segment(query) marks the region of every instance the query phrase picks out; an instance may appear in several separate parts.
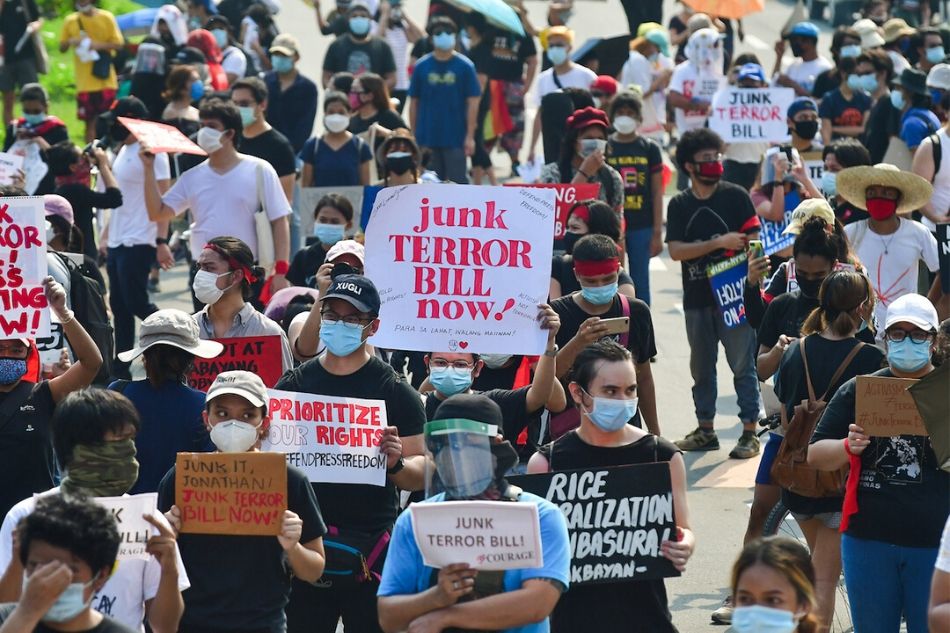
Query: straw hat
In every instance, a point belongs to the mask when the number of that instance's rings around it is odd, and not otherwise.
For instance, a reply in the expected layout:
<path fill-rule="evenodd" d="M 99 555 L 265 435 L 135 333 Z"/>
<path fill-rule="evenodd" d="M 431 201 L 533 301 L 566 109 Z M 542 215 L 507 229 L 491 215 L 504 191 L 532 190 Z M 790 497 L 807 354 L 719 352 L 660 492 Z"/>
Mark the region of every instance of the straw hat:
<path fill-rule="evenodd" d="M 898 202 L 897 213 L 907 213 L 921 208 L 933 194 L 933 186 L 923 178 L 910 172 L 903 172 L 893 165 L 881 163 L 873 166 L 862 166 L 847 168 L 837 173 L 837 191 L 840 196 L 858 208 L 866 210 L 866 189 L 870 186 L 882 186 L 895 188 L 901 191 L 901 196 Z"/>

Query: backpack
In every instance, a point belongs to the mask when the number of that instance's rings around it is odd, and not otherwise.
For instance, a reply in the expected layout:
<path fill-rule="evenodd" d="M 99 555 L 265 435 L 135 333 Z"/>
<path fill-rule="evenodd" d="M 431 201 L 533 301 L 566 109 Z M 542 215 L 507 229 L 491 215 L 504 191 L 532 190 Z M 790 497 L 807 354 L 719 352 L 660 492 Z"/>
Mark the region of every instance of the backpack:
<path fill-rule="evenodd" d="M 808 394 L 808 398 L 795 407 L 792 419 L 787 425 L 786 434 L 770 471 L 772 482 L 791 492 L 805 497 L 816 498 L 838 497 L 843 495 L 848 469 L 847 467 L 834 471 L 819 470 L 807 464 L 807 453 L 811 438 L 825 408 L 830 393 L 842 374 L 865 344 L 861 341 L 852 349 L 839 366 L 830 380 L 828 388 L 820 399 L 816 398 L 811 379 L 805 349 L 805 337 L 799 342 Z M 782 417 L 784 425 L 786 414 L 783 406 Z"/>
<path fill-rule="evenodd" d="M 114 334 L 108 311 L 98 281 L 84 274 L 80 266 L 60 253 L 56 254 L 70 273 L 70 306 L 76 318 L 96 344 L 101 353 L 103 362 L 92 384 L 107 386 L 111 378 L 115 352 Z"/>

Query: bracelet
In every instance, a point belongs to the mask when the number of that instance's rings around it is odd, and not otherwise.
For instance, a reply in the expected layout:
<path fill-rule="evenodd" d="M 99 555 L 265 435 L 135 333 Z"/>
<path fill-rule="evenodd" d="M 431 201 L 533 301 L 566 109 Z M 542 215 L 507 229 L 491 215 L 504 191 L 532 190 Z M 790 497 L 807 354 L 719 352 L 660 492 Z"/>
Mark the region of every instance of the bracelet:
<path fill-rule="evenodd" d="M 158 237 L 155 241 L 156 246 L 161 245 L 165 245 L 169 244 L 167 239 L 162 237 Z"/>
<path fill-rule="evenodd" d="M 592 180 L 593 177 L 582 171 L 583 170 L 578 169 L 578 173 L 579 173 L 586 178 L 588 182 Z"/>
<path fill-rule="evenodd" d="M 275 263 L 274 270 L 275 275 L 286 275 L 289 270 L 289 263 L 285 260 L 280 260 Z"/>
<path fill-rule="evenodd" d="M 67 314 L 65 318 L 60 317 L 60 323 L 64 326 L 70 323 L 75 320 L 75 316 L 74 311 L 68 310 Z"/>

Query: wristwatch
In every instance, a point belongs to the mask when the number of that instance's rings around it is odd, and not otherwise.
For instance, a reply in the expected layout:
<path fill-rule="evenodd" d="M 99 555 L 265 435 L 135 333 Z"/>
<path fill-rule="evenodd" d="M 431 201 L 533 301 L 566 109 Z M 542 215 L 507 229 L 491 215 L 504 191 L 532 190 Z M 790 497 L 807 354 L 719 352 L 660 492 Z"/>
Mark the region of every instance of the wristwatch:
<path fill-rule="evenodd" d="M 405 465 L 405 461 L 403 457 L 400 457 L 398 461 L 391 468 L 387 468 L 387 475 L 395 475 L 403 469 Z"/>
<path fill-rule="evenodd" d="M 559 351 L 559 347 L 556 343 L 553 349 L 544 351 L 544 356 L 552 357 L 552 358 L 556 357 Z"/>
<path fill-rule="evenodd" d="M 167 245 L 169 241 L 165 238 L 161 237 L 157 237 L 155 241 L 156 246 L 161 245 Z"/>

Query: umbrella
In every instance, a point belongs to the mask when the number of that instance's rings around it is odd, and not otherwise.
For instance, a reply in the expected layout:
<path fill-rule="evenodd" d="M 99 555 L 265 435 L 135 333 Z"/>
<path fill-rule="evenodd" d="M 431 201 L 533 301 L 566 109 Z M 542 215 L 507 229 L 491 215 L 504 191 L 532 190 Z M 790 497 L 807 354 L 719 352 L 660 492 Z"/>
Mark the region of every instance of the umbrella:
<path fill-rule="evenodd" d="M 158 11 L 156 8 L 147 8 L 116 16 L 116 21 L 122 33 L 127 36 L 136 35 L 147 34 L 151 28 Z"/>
<path fill-rule="evenodd" d="M 520 18 L 512 7 L 502 0 L 447 0 L 450 4 L 465 12 L 475 12 L 483 15 L 490 24 L 509 31 L 521 36 L 525 36 L 524 28 Z"/>
<path fill-rule="evenodd" d="M 946 471 L 950 471 L 950 362 L 945 360 L 943 364 L 909 388 L 923 422 L 930 435 L 932 445 L 941 468 Z"/>
<path fill-rule="evenodd" d="M 750 14 L 764 10 L 764 0 L 683 0 L 685 4 L 697 11 L 721 18 L 732 19 L 740 19 Z"/>
<path fill-rule="evenodd" d="M 572 53 L 572 61 L 588 66 L 592 58 L 598 59 L 597 74 L 617 77 L 629 56 L 630 35 L 625 34 L 606 38 L 597 37 L 588 39 Z"/>

